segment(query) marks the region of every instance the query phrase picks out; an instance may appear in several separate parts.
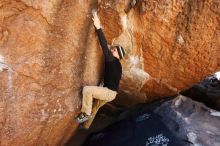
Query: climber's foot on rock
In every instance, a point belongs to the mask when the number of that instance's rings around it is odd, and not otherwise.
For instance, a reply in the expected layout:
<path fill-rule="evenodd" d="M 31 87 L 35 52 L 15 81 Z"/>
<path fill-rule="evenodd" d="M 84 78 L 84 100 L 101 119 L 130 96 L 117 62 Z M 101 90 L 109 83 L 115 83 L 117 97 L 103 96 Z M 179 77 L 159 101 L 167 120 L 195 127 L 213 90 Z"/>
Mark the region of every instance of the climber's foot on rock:
<path fill-rule="evenodd" d="M 86 114 L 87 113 L 83 113 L 83 112 L 79 114 L 75 119 L 77 122 L 78 123 L 80 124 L 83 123 L 91 118 L 91 116 Z"/>

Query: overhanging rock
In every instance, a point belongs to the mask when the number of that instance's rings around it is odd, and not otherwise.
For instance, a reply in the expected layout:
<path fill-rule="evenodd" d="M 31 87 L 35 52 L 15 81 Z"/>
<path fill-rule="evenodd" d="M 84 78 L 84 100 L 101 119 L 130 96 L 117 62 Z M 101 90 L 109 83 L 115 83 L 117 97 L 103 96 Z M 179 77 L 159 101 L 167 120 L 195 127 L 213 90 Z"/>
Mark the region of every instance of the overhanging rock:
<path fill-rule="evenodd" d="M 1 145 L 7 146 L 14 145 L 63 145 L 75 130 L 77 126 L 73 119 L 81 107 L 81 90 L 83 85 L 98 85 L 101 79 L 102 69 L 102 56 L 91 19 L 91 12 L 94 8 L 98 8 L 100 18 L 109 44 L 120 44 L 127 50 L 127 58 L 122 62 L 124 71 L 121 83 L 120 102 L 127 105 L 136 102 L 146 102 L 176 94 L 218 70 L 220 66 L 219 45 L 220 40 L 219 9 L 220 4 L 217 0 L 205 1 L 196 0 L 192 1 L 185 0 L 175 1 L 147 1 L 145 11 L 140 13 L 140 5 L 134 6 L 127 15 L 124 11 L 128 4 L 128 0 L 121 1 L 103 0 L 50 0 L 44 1 L 34 0 L 0 0 L 0 109 L 0 137 Z"/>

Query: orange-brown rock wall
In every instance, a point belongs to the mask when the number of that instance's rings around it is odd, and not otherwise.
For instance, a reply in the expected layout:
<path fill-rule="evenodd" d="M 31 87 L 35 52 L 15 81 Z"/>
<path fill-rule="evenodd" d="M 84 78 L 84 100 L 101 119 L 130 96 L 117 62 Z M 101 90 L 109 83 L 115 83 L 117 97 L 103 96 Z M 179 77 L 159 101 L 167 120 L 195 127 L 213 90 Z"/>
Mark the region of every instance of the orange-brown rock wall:
<path fill-rule="evenodd" d="M 117 15 L 111 15 L 116 18 L 120 17 L 119 27 L 115 29 L 117 22 L 107 24 L 109 17 L 103 17 L 104 27 L 110 43 L 121 44 L 126 48 L 128 55 L 123 64 L 124 70 L 124 74 L 121 86 L 121 103 L 128 101 L 128 103 L 149 101 L 166 96 L 176 95 L 181 91 L 185 90 L 209 75 L 219 70 L 220 62 L 220 56 L 218 52 L 220 51 L 220 3 L 215 0 L 210 1 L 206 0 L 200 1 L 182 0 L 178 1 L 174 0 L 167 0 L 163 1 L 155 0 L 143 0 L 130 10 L 128 14 L 124 14 L 124 9 L 127 5 L 127 1 L 113 2 L 110 0 L 103 0 L 102 3 L 100 13 L 106 16 L 106 13 L 119 14 Z M 113 32 L 120 35 L 116 36 L 112 35 Z M 118 30 L 121 26 L 123 30 Z"/>
<path fill-rule="evenodd" d="M 220 69 L 220 58 L 219 54 L 220 48 L 220 4 L 218 0 L 166 0 L 162 1 L 152 0 L 145 1 L 132 8 L 127 15 L 124 11 L 128 4 L 128 0 L 43 0 L 0 0 L 0 6 L 0 145 L 7 146 L 22 145 L 26 146 L 41 145 L 63 145 L 76 129 L 77 125 L 73 119 L 81 107 L 81 90 L 84 85 L 98 85 L 101 80 L 103 65 L 102 54 L 95 33 L 91 18 L 91 10 L 97 9 L 109 44 L 120 44 L 126 49 L 127 55 L 123 62 L 123 77 L 120 86 L 120 93 L 117 103 L 132 104 L 136 102 L 145 102 L 177 94 L 212 73 Z"/>
<path fill-rule="evenodd" d="M 82 85 L 90 84 L 94 85 L 98 84 L 102 67 L 101 54 L 99 50 L 91 20 L 89 16 L 92 8 L 96 5 L 96 1 L 92 1 L 83 0 L 77 1 L 67 0 L 63 1 L 59 0 L 40 1 L 22 0 L 24 1 L 6 0 L 0 0 L 0 63 L 1 67 L 0 80 L 0 146 L 22 145 L 26 146 L 41 145 L 63 145 L 69 137 L 73 133 L 77 126 L 74 122 L 74 117 L 79 110 L 81 103 L 81 93 Z"/>

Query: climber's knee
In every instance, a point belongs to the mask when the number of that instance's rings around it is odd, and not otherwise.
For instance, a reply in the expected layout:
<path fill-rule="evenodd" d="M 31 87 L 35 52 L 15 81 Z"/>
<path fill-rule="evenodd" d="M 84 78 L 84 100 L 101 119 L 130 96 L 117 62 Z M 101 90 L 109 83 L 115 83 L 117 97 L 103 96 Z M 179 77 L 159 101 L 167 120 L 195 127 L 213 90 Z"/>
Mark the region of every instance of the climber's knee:
<path fill-rule="evenodd" d="M 89 86 L 85 86 L 83 89 L 83 95 L 89 94 L 91 91 L 91 87 Z"/>

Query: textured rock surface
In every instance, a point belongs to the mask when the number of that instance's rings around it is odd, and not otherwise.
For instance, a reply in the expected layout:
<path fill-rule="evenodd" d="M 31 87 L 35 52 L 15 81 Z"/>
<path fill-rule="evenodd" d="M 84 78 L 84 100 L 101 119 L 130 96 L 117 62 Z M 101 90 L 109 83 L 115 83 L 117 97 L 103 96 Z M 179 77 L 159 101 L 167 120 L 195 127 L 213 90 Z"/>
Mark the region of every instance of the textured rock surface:
<path fill-rule="evenodd" d="M 198 84 L 194 85 L 193 87 L 182 93 L 182 95 L 189 97 L 190 97 L 195 100 L 198 101 L 202 102 L 209 107 L 213 109 L 219 110 L 220 112 L 220 80 L 216 79 L 218 78 L 214 76 L 210 76 Z"/>
<path fill-rule="evenodd" d="M 1 95 L 0 98 L 0 146 L 15 145 L 22 145 L 26 146 L 41 145 L 62 145 L 69 137 L 78 126 L 74 123 L 73 117 L 80 108 L 81 86 L 85 84 L 96 84 L 98 83 L 102 67 L 101 60 L 101 53 L 99 53 L 93 27 L 88 15 L 94 5 L 94 1 L 51 0 L 39 1 L 26 0 L 22 1 L 1 0 L 0 3 L 0 49 L 1 59 L 0 88 Z"/>
<path fill-rule="evenodd" d="M 203 104 L 195 101 L 185 96 L 180 95 L 176 97 L 171 99 L 162 100 L 155 102 L 142 104 L 138 104 L 127 109 L 122 111 L 117 111 L 117 116 L 115 116 L 115 111 L 110 114 L 103 113 L 99 115 L 94 124 L 97 125 L 89 130 L 79 130 L 76 136 L 71 140 L 67 146 L 80 146 L 86 141 L 85 137 L 88 137 L 88 134 L 92 135 L 92 133 L 104 133 L 104 137 L 109 134 L 114 137 L 112 131 L 116 130 L 115 134 L 123 133 L 122 129 L 122 125 L 127 125 L 126 121 L 128 121 L 124 119 L 133 119 L 139 115 L 145 113 L 153 112 L 160 115 L 163 125 L 164 124 L 169 128 L 173 135 L 177 136 L 184 146 L 219 146 L 220 142 L 220 129 L 219 125 L 220 119 L 220 112 L 211 109 L 207 107 Z M 131 120 L 129 126 L 134 128 L 139 127 L 138 124 Z M 102 142 L 108 144 L 108 141 L 105 137 Z M 121 141 L 125 141 L 127 134 Z M 138 133 L 142 138 L 144 134 Z M 164 127 L 161 125 L 156 125 L 162 128 Z M 157 127 L 154 127 L 156 132 Z M 135 131 L 134 135 L 138 134 L 136 132 Z M 146 124 L 148 127 L 150 123 Z M 125 123 L 121 123 L 122 120 Z M 114 141 L 120 141 L 119 139 Z M 132 130 L 129 132 L 132 133 Z M 151 130 L 151 128 L 148 129 Z"/>
<path fill-rule="evenodd" d="M 149 101 L 157 98 L 176 94 L 180 91 L 185 89 L 206 76 L 218 70 L 220 66 L 219 50 L 220 34 L 219 26 L 220 4 L 218 0 L 197 1 L 187 0 L 174 1 L 168 0 L 164 1 L 148 0 L 146 12 L 139 13 L 139 7 L 133 8 L 127 16 L 124 11 L 128 1 L 120 0 L 116 1 L 108 0 L 96 0 L 27 0 L 0 0 L 0 7 L 0 120 L 0 145 L 6 146 L 11 145 L 63 145 L 76 128 L 73 118 L 80 108 L 80 93 L 82 85 L 95 85 L 99 83 L 102 70 L 102 62 L 101 55 L 90 17 L 93 8 L 99 8 L 99 13 L 109 44 L 122 44 L 127 51 L 128 56 L 123 63 L 124 74 L 121 84 L 121 99 L 117 102 L 126 103 Z"/>
<path fill-rule="evenodd" d="M 219 20 L 220 16 L 220 2 L 215 0 L 207 1 L 200 1 L 182 0 L 178 1 L 172 0 L 159 1 L 155 0 L 148 0 L 147 3 L 146 12 L 142 13 L 139 12 L 140 7 L 136 7 L 130 11 L 129 15 L 124 15 L 122 7 L 125 2 L 117 3 L 115 5 L 106 0 L 105 0 L 101 6 L 101 14 L 107 16 L 117 11 L 118 15 L 113 15 L 116 19 L 119 14 L 121 20 L 122 32 L 114 29 L 120 24 L 107 25 L 107 22 L 109 22 L 108 17 L 102 17 L 103 19 L 105 29 L 109 42 L 118 43 L 122 44 L 126 48 L 129 55 L 124 64 L 124 79 L 121 84 L 122 93 L 123 97 L 122 102 L 127 102 L 132 103 L 138 100 L 141 101 L 148 101 L 160 97 L 168 96 L 177 94 L 179 92 L 188 88 L 197 82 L 203 79 L 208 75 L 213 73 L 218 70 L 220 61 L 218 53 L 220 50 L 220 24 Z M 116 38 L 113 34 L 113 32 L 120 32 Z M 116 9 L 108 8 L 108 5 L 113 5 Z M 129 93 L 133 95 L 129 97 Z"/>
<path fill-rule="evenodd" d="M 178 97 L 171 101 L 167 102 L 163 104 L 158 108 L 156 109 L 156 113 L 160 114 L 162 117 L 164 122 L 175 134 L 177 136 L 184 140 L 186 140 L 192 143 L 196 146 L 219 146 L 220 144 L 220 129 L 219 125 L 220 119 L 220 112 L 210 109 L 198 102 L 196 102 L 190 99 L 183 96 L 178 96 Z"/>

